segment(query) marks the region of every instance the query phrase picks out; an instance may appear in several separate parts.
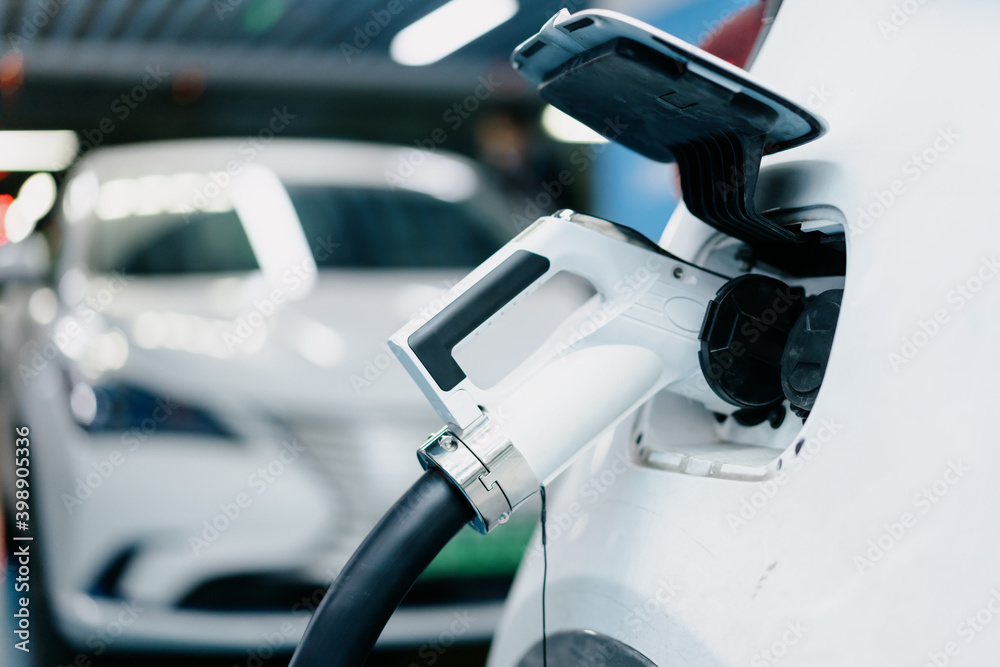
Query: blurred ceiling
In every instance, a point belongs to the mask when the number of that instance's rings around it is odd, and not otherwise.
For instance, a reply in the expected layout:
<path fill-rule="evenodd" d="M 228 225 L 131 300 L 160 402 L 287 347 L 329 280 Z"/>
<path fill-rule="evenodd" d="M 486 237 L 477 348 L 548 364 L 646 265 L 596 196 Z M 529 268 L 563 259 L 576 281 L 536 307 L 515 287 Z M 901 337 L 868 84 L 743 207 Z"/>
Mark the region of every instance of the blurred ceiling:
<path fill-rule="evenodd" d="M 29 76 L 42 78 L 131 80 L 144 75 L 147 65 L 173 72 L 199 66 L 210 80 L 222 83 L 334 86 L 357 88 L 409 88 L 455 90 L 469 84 L 492 63 L 506 62 L 512 49 L 538 29 L 546 19 L 563 6 L 582 9 L 588 2 L 523 0 L 514 18 L 434 65 L 414 68 L 394 64 L 388 56 L 390 40 L 401 30 L 442 5 L 447 0 L 0 0 L 0 30 L 6 48 L 15 47 L 24 53 Z"/>
<path fill-rule="evenodd" d="M 79 131 L 97 126 L 105 116 L 116 120 L 110 106 L 124 94 L 151 82 L 149 72 L 162 73 L 164 82 L 143 93 L 143 102 L 107 143 L 164 137 L 237 134 L 261 127 L 275 105 L 285 105 L 300 118 L 289 134 L 321 134 L 409 141 L 425 132 L 429 122 L 439 121 L 444 109 L 474 92 L 482 75 L 500 84 L 483 105 L 538 107 L 534 94 L 507 65 L 510 52 L 563 6 L 575 11 L 588 6 L 588 0 L 522 0 L 513 18 L 434 64 L 414 68 L 397 64 L 388 55 L 393 36 L 417 20 L 445 4 L 448 0 L 0 0 L 0 40 L 4 54 L 0 61 L 0 125 L 12 128 L 65 128 Z"/>

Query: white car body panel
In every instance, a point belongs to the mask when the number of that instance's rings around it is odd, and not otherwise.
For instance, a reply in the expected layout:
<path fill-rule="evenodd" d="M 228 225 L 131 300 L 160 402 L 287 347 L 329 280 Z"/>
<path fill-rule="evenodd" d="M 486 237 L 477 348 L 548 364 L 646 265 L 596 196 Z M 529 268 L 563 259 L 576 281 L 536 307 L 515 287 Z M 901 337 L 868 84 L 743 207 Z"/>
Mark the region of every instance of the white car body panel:
<path fill-rule="evenodd" d="M 990 408 L 1000 395 L 990 372 L 1000 366 L 995 323 L 1000 297 L 996 281 L 1000 228 L 992 219 L 999 138 L 991 130 L 1000 94 L 988 80 L 1000 63 L 993 33 L 1000 20 L 1000 5 L 982 2 L 929 3 L 859 0 L 831 3 L 785 0 L 752 71 L 756 80 L 821 114 L 829 123 L 829 134 L 807 145 L 764 159 L 764 169 L 821 161 L 828 173 L 817 194 L 848 218 L 846 287 L 836 338 L 820 398 L 802 430 L 803 449 L 784 442 L 784 469 L 769 481 L 756 483 L 710 479 L 649 469 L 627 460 L 634 427 L 628 422 L 574 465 L 549 491 L 547 631 L 589 630 L 620 639 L 661 666 L 904 664 L 992 664 L 1000 652 L 1000 631 L 986 621 L 995 617 L 997 530 L 991 509 L 1000 505 L 1000 488 L 988 473 L 1000 460 Z M 542 559 L 535 554 L 523 563 L 492 649 L 489 667 L 513 667 L 541 638 Z M 670 221 L 661 245 L 693 261 L 712 232 L 681 207 Z M 653 408 L 668 413 L 669 397 Z"/>

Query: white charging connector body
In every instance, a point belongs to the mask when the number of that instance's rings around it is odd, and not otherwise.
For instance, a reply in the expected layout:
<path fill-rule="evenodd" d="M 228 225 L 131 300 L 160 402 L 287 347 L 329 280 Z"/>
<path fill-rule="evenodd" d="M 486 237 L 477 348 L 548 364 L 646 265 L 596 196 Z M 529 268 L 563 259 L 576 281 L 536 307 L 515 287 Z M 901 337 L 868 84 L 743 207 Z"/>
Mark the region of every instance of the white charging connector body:
<path fill-rule="evenodd" d="M 564 211 L 539 219 L 451 290 L 447 307 L 428 321 L 414 320 L 393 336 L 389 345 L 447 425 L 419 450 L 422 465 L 439 467 L 461 487 L 478 512 L 474 526 L 484 533 L 505 520 L 511 511 L 558 473 L 589 443 L 663 388 L 667 388 L 727 414 L 736 409 L 718 398 L 707 385 L 698 362 L 699 334 L 708 304 L 727 278 L 679 259 L 628 229 L 594 217 Z M 596 295 L 563 321 L 545 343 L 497 383 L 485 388 L 475 385 L 453 358 L 454 346 L 479 333 L 560 272 L 568 272 L 589 281 Z"/>

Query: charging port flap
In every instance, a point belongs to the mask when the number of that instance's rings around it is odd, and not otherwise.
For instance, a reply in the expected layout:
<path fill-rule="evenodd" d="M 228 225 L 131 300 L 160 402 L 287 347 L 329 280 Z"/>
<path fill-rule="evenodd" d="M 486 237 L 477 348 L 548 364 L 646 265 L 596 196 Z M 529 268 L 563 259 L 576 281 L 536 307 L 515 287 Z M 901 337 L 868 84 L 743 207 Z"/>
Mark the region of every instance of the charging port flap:
<path fill-rule="evenodd" d="M 826 130 L 821 118 L 751 80 L 745 72 L 662 31 L 611 11 L 589 10 L 572 14 L 561 12 L 513 53 L 514 66 L 539 88 L 541 98 L 607 137 L 655 161 L 678 163 L 684 200 L 688 210 L 703 221 L 769 256 L 787 257 L 792 271 L 801 275 L 795 255 L 810 254 L 810 263 L 831 272 L 830 265 L 844 265 L 842 249 L 823 242 L 822 234 L 802 230 L 799 226 L 758 211 L 753 200 L 762 156 L 812 141 Z"/>

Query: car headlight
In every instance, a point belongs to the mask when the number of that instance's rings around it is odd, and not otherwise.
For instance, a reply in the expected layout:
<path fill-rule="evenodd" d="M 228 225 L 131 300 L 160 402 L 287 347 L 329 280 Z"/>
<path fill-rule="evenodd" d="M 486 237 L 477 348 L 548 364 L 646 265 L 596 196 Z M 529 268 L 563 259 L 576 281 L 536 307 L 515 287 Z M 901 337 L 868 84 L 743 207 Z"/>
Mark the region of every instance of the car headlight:
<path fill-rule="evenodd" d="M 84 382 L 76 382 L 72 387 L 69 398 L 70 410 L 76 422 L 89 433 L 125 432 L 138 430 L 147 435 L 157 432 L 183 433 L 228 439 L 238 439 L 236 435 L 208 410 L 173 400 L 133 385 L 121 384 L 91 385 Z"/>

